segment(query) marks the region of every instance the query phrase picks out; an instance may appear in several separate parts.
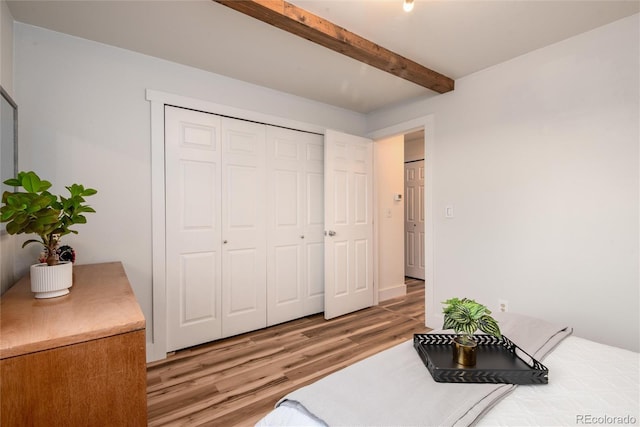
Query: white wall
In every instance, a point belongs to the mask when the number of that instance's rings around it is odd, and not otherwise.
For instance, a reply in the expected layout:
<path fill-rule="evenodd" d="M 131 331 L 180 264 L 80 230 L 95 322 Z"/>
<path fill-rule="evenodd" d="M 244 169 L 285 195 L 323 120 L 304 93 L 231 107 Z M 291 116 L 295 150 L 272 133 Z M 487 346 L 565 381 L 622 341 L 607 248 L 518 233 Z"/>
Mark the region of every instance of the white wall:
<path fill-rule="evenodd" d="M 497 310 L 498 299 L 508 299 L 510 311 L 526 313 L 573 326 L 577 336 L 640 351 L 639 286 L 639 116 L 639 19 L 638 14 L 458 80 L 452 93 L 369 115 L 369 129 L 381 129 L 414 117 L 434 114 L 434 223 L 435 243 L 434 301 L 426 301 L 428 324 L 440 328 L 441 301 L 453 296 L 475 298 Z M 455 219 L 444 219 L 444 206 L 455 205 Z"/>
<path fill-rule="evenodd" d="M 334 129 L 356 134 L 364 133 L 366 118 L 362 115 L 143 55 L 27 25 L 17 23 L 15 27 L 15 71 L 16 100 L 20 109 L 20 169 L 35 169 L 40 175 L 54 183 L 53 191 L 65 193 L 64 186 L 76 182 L 98 189 L 98 194 L 88 200 L 98 213 L 88 215 L 88 223 L 77 227 L 79 235 L 64 239 L 76 249 L 78 264 L 118 260 L 122 261 L 147 321 L 148 331 L 152 324 L 152 315 L 150 104 L 145 99 L 145 90 L 149 88 Z M 19 273 L 25 273 L 35 254 L 26 249 L 18 253 Z"/>
<path fill-rule="evenodd" d="M 5 0 L 0 0 L 0 81 L 3 87 L 13 98 L 13 17 L 7 5 Z"/>
<path fill-rule="evenodd" d="M 5 0 L 0 0 L 0 84 L 11 97 L 14 98 L 13 91 L 13 18 L 9 10 Z M 14 264 L 16 237 L 9 235 L 4 232 L 0 232 L 0 294 L 7 290 L 15 281 Z M 4 223 L 1 228 L 4 230 Z"/>
<path fill-rule="evenodd" d="M 405 135 L 404 142 L 404 161 L 407 162 L 411 161 L 424 160 L 425 156 L 424 137 L 424 131 L 420 131 Z"/>
<path fill-rule="evenodd" d="M 394 201 L 394 194 L 404 194 L 404 137 L 400 135 L 376 141 L 374 145 L 374 159 L 376 202 L 376 225 L 378 233 L 377 247 L 378 261 L 378 272 L 377 277 L 379 301 L 381 301 L 406 294 L 406 286 L 404 282 L 404 201 Z"/>

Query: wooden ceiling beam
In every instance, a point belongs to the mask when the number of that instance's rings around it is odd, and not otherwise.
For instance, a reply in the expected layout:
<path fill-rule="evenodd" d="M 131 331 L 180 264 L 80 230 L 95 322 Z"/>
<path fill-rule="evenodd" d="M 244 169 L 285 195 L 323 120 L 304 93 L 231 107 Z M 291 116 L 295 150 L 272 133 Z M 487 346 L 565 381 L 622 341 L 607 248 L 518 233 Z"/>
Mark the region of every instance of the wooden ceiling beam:
<path fill-rule="evenodd" d="M 307 11 L 285 1 L 281 0 L 213 0 L 216 2 L 264 22 L 362 62 L 386 72 L 437 92 L 444 93 L 454 89 L 454 80 L 393 52 Z"/>

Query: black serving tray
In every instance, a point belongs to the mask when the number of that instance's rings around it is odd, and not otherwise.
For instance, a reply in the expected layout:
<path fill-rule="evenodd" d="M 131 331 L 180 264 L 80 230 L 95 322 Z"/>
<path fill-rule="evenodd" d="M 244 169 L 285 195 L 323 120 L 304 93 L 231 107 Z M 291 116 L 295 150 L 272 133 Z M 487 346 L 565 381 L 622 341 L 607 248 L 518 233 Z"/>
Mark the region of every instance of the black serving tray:
<path fill-rule="evenodd" d="M 457 335 L 451 334 L 414 334 L 414 347 L 418 354 L 436 382 L 463 383 L 497 383 L 520 384 L 548 384 L 548 369 L 543 365 L 525 352 L 505 336 L 499 338 L 488 335 L 473 335 L 478 343 L 477 352 L 477 361 L 475 366 L 469 367 L 457 364 L 453 359 L 452 339 Z"/>

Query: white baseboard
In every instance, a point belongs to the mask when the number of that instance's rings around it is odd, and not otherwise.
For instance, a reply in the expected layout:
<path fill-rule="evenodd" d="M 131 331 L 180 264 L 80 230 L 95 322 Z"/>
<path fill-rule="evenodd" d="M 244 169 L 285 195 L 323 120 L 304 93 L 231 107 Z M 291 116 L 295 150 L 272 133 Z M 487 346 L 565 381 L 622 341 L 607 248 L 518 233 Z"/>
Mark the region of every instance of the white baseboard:
<path fill-rule="evenodd" d="M 379 302 L 387 300 L 392 298 L 404 296 L 406 295 L 406 284 L 402 283 L 384 289 L 380 289 L 378 294 L 379 298 Z"/>
<path fill-rule="evenodd" d="M 167 355 L 165 349 L 158 345 L 147 341 L 146 344 L 146 363 L 150 363 L 156 361 L 166 359 Z"/>
<path fill-rule="evenodd" d="M 433 329 L 434 330 L 441 330 L 443 325 L 444 316 L 442 314 L 432 315 L 427 314 L 426 319 L 426 326 Z M 451 333 L 453 333 L 452 330 Z"/>

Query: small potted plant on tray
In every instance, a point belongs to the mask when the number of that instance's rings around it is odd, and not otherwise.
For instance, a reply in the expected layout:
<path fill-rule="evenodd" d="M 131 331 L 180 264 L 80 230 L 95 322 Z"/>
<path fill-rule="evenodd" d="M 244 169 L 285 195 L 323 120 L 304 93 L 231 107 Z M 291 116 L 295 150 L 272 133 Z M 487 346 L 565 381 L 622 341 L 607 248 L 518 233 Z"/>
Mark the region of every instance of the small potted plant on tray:
<path fill-rule="evenodd" d="M 442 303 L 446 305 L 443 309 L 444 319 L 443 329 L 453 329 L 457 335 L 453 341 L 453 348 L 454 360 L 458 363 L 465 366 L 474 366 L 476 363 L 476 355 L 477 343 L 473 336 L 479 330 L 487 334 L 500 338 L 501 334 L 497 321 L 491 315 L 491 311 L 485 306 L 471 299 L 465 298 L 461 299 L 457 298 L 452 298 Z"/>
<path fill-rule="evenodd" d="M 36 234 L 40 239 L 31 239 L 24 242 L 23 247 L 31 243 L 39 243 L 43 245 L 46 262 L 31 265 L 31 288 L 37 298 L 49 298 L 69 294 L 68 288 L 72 286 L 72 261 L 59 261 L 59 245 L 61 237 L 70 233 L 78 234 L 69 228 L 74 225 L 86 223 L 85 213 L 96 212 L 93 208 L 85 204 L 85 197 L 96 194 L 97 190 L 76 184 L 66 187 L 70 194 L 69 198 L 53 195 L 47 191 L 53 185 L 45 180 L 41 180 L 35 172 L 19 172 L 18 177 L 4 181 L 4 184 L 18 188 L 13 192 L 5 191 L 2 196 L 2 206 L 0 210 L 0 222 L 7 222 L 6 229 L 8 234 Z M 20 187 L 25 190 L 19 192 Z"/>

